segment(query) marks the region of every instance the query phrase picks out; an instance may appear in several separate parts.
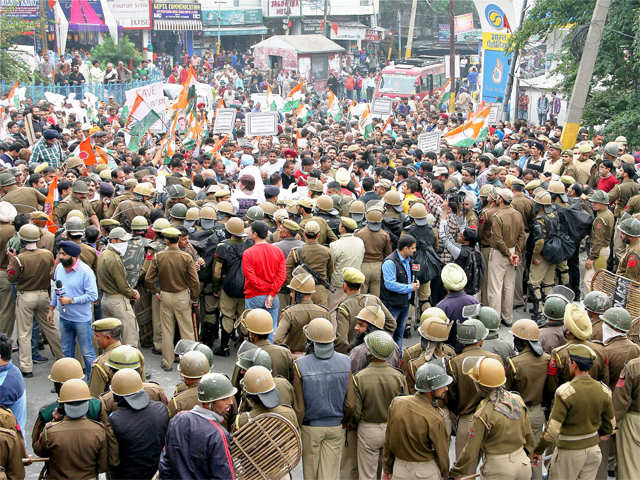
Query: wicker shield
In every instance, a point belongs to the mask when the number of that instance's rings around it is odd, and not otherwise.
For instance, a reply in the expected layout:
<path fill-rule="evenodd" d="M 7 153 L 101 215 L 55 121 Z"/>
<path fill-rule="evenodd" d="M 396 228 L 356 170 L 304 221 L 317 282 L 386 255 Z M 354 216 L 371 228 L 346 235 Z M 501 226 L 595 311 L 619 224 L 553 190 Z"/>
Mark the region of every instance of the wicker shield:
<path fill-rule="evenodd" d="M 636 318 L 640 316 L 640 283 L 629 279 L 606 270 L 600 269 L 594 275 L 590 289 L 605 292 L 611 299 L 612 306 L 617 306 L 625 308 L 631 314 L 632 318 Z"/>
<path fill-rule="evenodd" d="M 232 435 L 231 448 L 231 453 L 237 477 L 242 480 L 278 480 L 292 470 L 300 461 L 302 454 L 302 448 L 301 439 L 294 425 L 282 416 L 268 412 L 252 419 Z"/>

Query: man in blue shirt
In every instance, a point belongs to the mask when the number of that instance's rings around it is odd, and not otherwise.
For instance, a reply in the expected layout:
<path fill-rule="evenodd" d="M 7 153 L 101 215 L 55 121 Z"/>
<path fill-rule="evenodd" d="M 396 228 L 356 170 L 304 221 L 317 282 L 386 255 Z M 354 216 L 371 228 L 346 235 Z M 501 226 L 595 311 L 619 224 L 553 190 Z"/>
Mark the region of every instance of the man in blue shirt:
<path fill-rule="evenodd" d="M 95 358 L 92 340 L 91 322 L 92 318 L 92 303 L 97 300 L 98 295 L 95 275 L 89 266 L 78 259 L 82 249 L 77 243 L 65 241 L 60 244 L 58 256 L 60 262 L 57 266 L 54 273 L 54 281 L 56 285 L 56 292 L 52 297 L 47 316 L 47 321 L 53 323 L 53 311 L 58 309 L 60 316 L 60 330 L 63 353 L 65 357 L 75 357 L 75 345 L 77 339 L 84 360 L 87 374 L 91 371 L 91 366 Z"/>
<path fill-rule="evenodd" d="M 382 274 L 383 280 L 381 284 L 380 298 L 396 320 L 397 326 L 393 336 L 400 349 L 402 349 L 402 341 L 409 310 L 411 294 L 419 289 L 420 284 L 412 275 L 411 257 L 416 253 L 416 239 L 412 236 L 407 234 L 400 237 L 398 241 L 397 250 L 391 253 L 384 261 L 382 265 Z"/>
<path fill-rule="evenodd" d="M 0 406 L 3 406 L 11 410 L 23 432 L 25 431 L 27 416 L 27 407 L 25 387 L 21 372 L 11 361 L 11 355 L 12 349 L 11 342 L 5 334 L 0 334 Z"/>

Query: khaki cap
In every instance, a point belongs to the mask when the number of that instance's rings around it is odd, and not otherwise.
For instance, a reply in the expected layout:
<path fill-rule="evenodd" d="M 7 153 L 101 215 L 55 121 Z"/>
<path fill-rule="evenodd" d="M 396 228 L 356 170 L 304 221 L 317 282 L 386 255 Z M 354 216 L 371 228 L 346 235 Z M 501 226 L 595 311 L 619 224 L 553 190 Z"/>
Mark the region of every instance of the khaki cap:
<path fill-rule="evenodd" d="M 568 348 L 568 352 L 571 357 L 575 357 L 587 360 L 596 360 L 596 353 L 588 345 L 582 344 L 571 344 Z"/>
<path fill-rule="evenodd" d="M 177 229 L 173 227 L 169 227 L 162 230 L 162 232 L 161 232 L 164 237 L 173 239 L 181 237 L 180 236 L 180 231 Z"/>
<path fill-rule="evenodd" d="M 288 230 L 293 232 L 297 232 L 301 230 L 301 228 L 299 224 L 292 220 L 287 218 L 288 219 L 283 220 L 282 225 Z"/>
<path fill-rule="evenodd" d="M 351 267 L 345 267 L 342 271 L 343 278 L 345 282 L 352 284 L 360 285 L 364 283 L 365 279 L 365 275 L 359 270 L 355 268 Z"/>
<path fill-rule="evenodd" d="M 320 231 L 320 225 L 315 220 L 311 220 L 304 224 L 304 232 L 308 234 L 313 234 L 311 235 L 318 234 Z"/>
<path fill-rule="evenodd" d="M 122 326 L 122 321 L 116 318 L 108 317 L 95 321 L 91 326 L 95 333 L 96 332 L 109 331 Z"/>
<path fill-rule="evenodd" d="M 311 209 L 312 207 L 313 209 L 313 202 L 310 198 L 306 197 L 303 197 L 298 200 L 297 204 L 302 207 Z"/>
<path fill-rule="evenodd" d="M 357 228 L 357 224 L 356 221 L 351 218 L 347 217 L 340 217 L 341 221 L 341 222 L 348 230 L 353 231 Z"/>
<path fill-rule="evenodd" d="M 45 213 L 41 211 L 35 211 L 30 213 L 30 218 L 33 220 L 48 220 L 49 218 L 49 216 Z"/>

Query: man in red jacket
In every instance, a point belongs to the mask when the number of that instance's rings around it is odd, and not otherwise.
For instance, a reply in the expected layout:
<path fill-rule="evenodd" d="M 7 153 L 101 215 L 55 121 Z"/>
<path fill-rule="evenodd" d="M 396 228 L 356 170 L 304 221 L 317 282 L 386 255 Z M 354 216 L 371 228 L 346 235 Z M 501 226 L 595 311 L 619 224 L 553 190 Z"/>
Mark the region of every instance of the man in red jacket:
<path fill-rule="evenodd" d="M 273 319 L 274 332 L 277 326 L 277 322 L 279 306 L 278 293 L 286 278 L 286 264 L 284 255 L 281 249 L 274 245 L 267 243 L 268 227 L 264 221 L 256 221 L 251 224 L 251 239 L 255 242 L 253 246 L 244 251 L 242 258 L 242 266 L 245 279 L 245 309 L 262 308 L 270 312 Z M 273 332 L 268 339 L 273 342 Z"/>

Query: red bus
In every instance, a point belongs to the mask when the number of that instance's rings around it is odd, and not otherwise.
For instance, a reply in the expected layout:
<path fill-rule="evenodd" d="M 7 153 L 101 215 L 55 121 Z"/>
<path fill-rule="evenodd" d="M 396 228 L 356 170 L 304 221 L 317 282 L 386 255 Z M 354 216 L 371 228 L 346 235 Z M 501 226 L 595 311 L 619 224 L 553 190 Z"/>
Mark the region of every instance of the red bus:
<path fill-rule="evenodd" d="M 419 97 L 422 98 L 426 95 L 432 95 L 434 90 L 440 88 L 446 83 L 445 72 L 445 63 L 442 61 L 425 65 L 419 66 L 408 64 L 397 64 L 388 66 L 382 69 L 378 82 L 376 92 L 376 97 L 387 97 L 400 99 L 405 98 Z"/>

